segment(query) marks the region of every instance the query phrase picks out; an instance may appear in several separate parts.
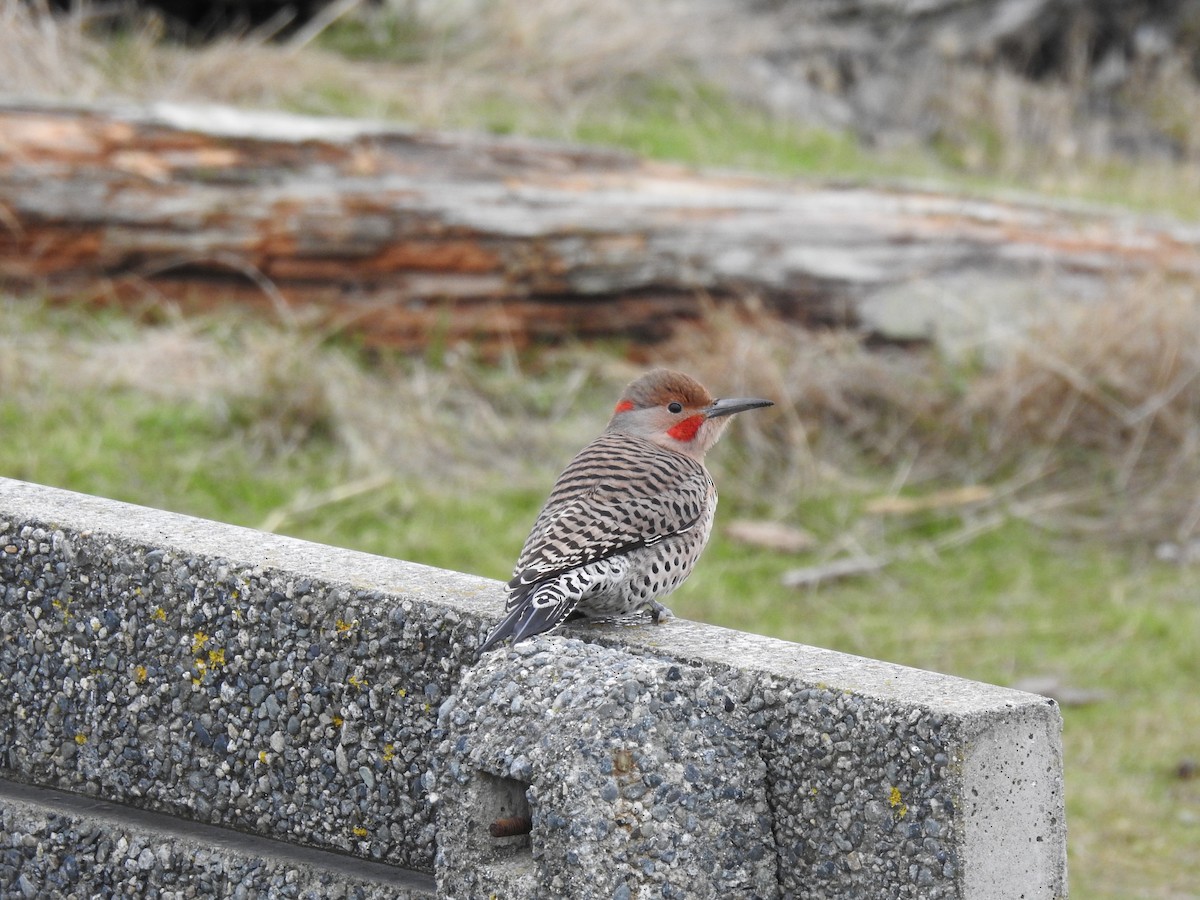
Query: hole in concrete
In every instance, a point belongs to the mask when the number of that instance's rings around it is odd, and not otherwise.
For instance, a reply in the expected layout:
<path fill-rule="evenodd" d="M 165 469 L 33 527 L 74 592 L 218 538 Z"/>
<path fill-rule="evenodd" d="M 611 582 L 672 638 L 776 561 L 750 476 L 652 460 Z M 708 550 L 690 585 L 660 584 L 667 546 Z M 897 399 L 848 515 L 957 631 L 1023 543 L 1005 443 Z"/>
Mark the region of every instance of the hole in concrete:
<path fill-rule="evenodd" d="M 463 798 L 466 803 L 453 815 L 453 820 L 443 823 L 446 839 L 460 863 L 470 865 L 478 884 L 489 886 L 489 893 L 496 897 L 519 898 L 540 896 L 537 881 L 537 862 L 534 856 L 533 841 L 541 838 L 528 828 L 536 798 L 530 783 L 496 775 L 476 769 Z M 503 836 L 492 836 L 496 830 Z"/>
<path fill-rule="evenodd" d="M 528 798 L 529 784 L 518 780 L 495 776 L 481 772 L 480 813 L 494 849 L 528 850 L 531 846 L 532 813 Z"/>

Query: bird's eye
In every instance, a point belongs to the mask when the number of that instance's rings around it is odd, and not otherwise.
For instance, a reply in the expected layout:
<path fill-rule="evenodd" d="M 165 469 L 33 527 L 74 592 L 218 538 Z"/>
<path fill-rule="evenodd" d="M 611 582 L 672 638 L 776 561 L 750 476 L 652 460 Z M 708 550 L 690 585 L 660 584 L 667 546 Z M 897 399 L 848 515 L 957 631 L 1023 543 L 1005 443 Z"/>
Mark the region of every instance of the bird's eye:
<path fill-rule="evenodd" d="M 678 402 L 670 402 L 667 407 L 670 413 L 677 414 L 682 412 L 683 408 L 682 404 Z"/>

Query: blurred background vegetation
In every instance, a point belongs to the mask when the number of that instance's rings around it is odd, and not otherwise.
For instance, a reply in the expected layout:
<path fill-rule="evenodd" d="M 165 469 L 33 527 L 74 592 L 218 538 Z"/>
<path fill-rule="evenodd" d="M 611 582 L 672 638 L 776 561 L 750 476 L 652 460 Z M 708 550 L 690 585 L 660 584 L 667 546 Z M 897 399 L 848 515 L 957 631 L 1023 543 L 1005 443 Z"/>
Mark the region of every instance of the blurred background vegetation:
<path fill-rule="evenodd" d="M 343 336 L 268 323 L 234 311 L 186 319 L 162 304 L 133 314 L 77 308 L 0 290 L 0 474 L 504 579 L 549 486 L 573 453 L 600 430 L 622 385 L 652 363 L 687 369 L 719 394 L 756 393 L 780 401 L 771 413 L 742 417 L 710 459 L 723 498 L 714 539 L 696 574 L 670 602 L 680 616 L 1054 695 L 1063 703 L 1072 889 L 1075 897 L 1168 898 L 1200 896 L 1200 699 L 1200 286 L 1147 277 L 1090 309 L 1062 308 L 1011 339 L 952 356 L 933 346 L 869 346 L 854 332 L 814 333 L 763 319 L 754 306 L 716 309 L 659 346 L 577 342 L 484 358 L 465 343 L 405 356 L 368 349 Z M 796 177 L 869 181 L 918 179 L 951 191 L 1025 190 L 1177 215 L 1190 228 L 1200 216 L 1200 96 L 1185 40 L 1121 86 L 1123 101 L 1145 119 L 1157 151 L 1126 153 L 1112 140 L 1091 142 L 1094 84 L 1081 74 L 1039 81 L 1000 67 L 964 67 L 923 134 L 864 133 L 745 102 L 736 82 L 719 79 L 703 63 L 729 40 L 696 6 L 626 1 L 344 4 L 337 20 L 202 36 L 176 31 L 160 13 L 95 6 L 52 17 L 37 5 L 0 0 L 0 87 L 5 99 L 204 101 L 324 115 L 377 117 L 430 128 L 479 129 L 616 145 L 658 158 Z M 840 560 L 866 561 L 864 574 L 789 587 Z"/>

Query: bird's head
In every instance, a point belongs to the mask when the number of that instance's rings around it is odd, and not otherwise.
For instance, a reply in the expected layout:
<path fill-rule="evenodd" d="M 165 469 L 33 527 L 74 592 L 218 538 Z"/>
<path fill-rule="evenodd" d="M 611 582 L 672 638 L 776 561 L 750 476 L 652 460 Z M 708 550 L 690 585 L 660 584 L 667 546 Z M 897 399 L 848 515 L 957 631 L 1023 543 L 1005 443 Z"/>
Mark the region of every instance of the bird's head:
<path fill-rule="evenodd" d="M 607 430 L 632 434 L 641 437 L 667 449 L 702 460 L 706 451 L 716 443 L 733 414 L 747 410 L 774 405 L 772 401 L 754 398 L 736 398 L 716 399 L 696 380 L 682 373 L 665 369 L 655 369 L 635 380 L 626 388 L 615 408 Z"/>

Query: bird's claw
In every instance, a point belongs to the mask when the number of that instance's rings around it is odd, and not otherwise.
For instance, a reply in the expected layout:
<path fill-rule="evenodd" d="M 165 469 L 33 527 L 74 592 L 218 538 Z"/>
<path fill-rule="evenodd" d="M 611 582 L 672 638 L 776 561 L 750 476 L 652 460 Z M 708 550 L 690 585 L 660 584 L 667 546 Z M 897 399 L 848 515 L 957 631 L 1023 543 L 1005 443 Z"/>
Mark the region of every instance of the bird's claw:
<path fill-rule="evenodd" d="M 673 612 L 666 606 L 658 602 L 654 602 L 650 610 L 650 616 L 653 624 L 657 625 L 661 624 L 664 618 L 669 619 L 675 617 Z"/>

